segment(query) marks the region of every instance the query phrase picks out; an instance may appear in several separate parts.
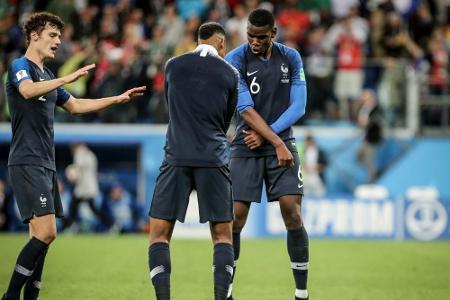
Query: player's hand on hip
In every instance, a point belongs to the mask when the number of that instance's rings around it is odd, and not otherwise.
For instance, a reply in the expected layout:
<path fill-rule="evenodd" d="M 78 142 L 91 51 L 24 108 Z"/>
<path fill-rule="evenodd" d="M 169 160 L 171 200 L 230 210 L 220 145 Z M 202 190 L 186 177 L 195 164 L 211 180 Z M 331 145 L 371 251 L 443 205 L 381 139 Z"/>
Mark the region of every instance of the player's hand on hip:
<path fill-rule="evenodd" d="M 129 101 L 134 97 L 141 96 L 143 95 L 145 90 L 146 90 L 146 86 L 139 86 L 141 87 L 137 87 L 130 89 L 118 96 L 118 103 L 125 103 Z"/>
<path fill-rule="evenodd" d="M 279 166 L 286 167 L 292 167 L 294 164 L 294 159 L 292 154 L 289 149 L 288 149 L 284 143 L 282 143 L 275 147 L 276 152 Z"/>
<path fill-rule="evenodd" d="M 250 129 L 248 130 L 243 130 L 243 133 L 247 135 L 245 136 L 244 140 L 245 144 L 252 150 L 257 148 L 261 146 L 264 142 L 264 138 L 255 131 Z"/>
<path fill-rule="evenodd" d="M 95 64 L 91 64 L 86 66 L 85 66 L 68 75 L 64 77 L 66 83 L 70 83 L 75 81 L 79 78 L 88 74 L 91 69 L 95 68 L 96 65 Z"/>

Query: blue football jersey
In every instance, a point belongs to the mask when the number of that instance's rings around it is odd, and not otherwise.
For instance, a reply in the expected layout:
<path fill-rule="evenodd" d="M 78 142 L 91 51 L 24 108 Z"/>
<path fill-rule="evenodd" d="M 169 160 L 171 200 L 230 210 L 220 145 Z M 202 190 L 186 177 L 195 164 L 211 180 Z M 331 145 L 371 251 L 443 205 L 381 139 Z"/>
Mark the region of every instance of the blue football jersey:
<path fill-rule="evenodd" d="M 297 50 L 288 47 L 279 43 L 273 42 L 272 54 L 267 60 L 253 54 L 247 43 L 228 53 L 225 59 L 238 69 L 240 76 L 240 80 L 239 93 L 250 92 L 253 102 L 253 107 L 269 125 L 273 124 L 286 111 L 290 105 L 290 97 L 291 87 L 295 85 L 306 85 L 305 77 L 301 57 Z M 238 116 L 238 122 L 235 136 L 233 140 L 231 149 L 233 157 L 241 157 L 275 155 L 275 150 L 272 145 L 266 143 L 260 147 L 254 150 L 250 150 L 244 143 L 245 134 L 242 131 L 249 128 L 242 119 Z M 296 151 L 295 142 L 291 126 L 278 134 L 292 151 Z"/>
<path fill-rule="evenodd" d="M 23 80 L 29 79 L 36 82 L 55 79 L 54 74 L 46 67 L 42 70 L 34 63 L 24 56 L 13 61 L 8 68 L 8 75 L 6 89 L 11 118 L 12 134 L 8 165 L 36 165 L 55 170 L 54 130 L 53 129 L 55 105 L 61 106 L 70 98 L 70 94 L 60 87 L 45 95 L 31 99 L 26 100 L 19 92 L 19 86 Z"/>
<path fill-rule="evenodd" d="M 165 159 L 169 165 L 195 167 L 217 167 L 228 165 L 229 158 L 226 133 L 235 110 L 237 101 L 239 80 L 237 71 L 228 63 L 217 55 L 207 55 L 203 56 L 198 52 L 193 51 L 171 59 L 167 62 L 165 70 L 165 90 L 169 113 L 169 122 L 166 139 L 165 152 Z"/>

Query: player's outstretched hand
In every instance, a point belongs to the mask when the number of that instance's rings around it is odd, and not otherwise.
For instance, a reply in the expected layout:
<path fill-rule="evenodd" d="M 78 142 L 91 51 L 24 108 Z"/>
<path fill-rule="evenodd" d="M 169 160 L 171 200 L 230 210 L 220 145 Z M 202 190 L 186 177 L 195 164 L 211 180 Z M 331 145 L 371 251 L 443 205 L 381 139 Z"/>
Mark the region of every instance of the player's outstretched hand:
<path fill-rule="evenodd" d="M 276 152 L 279 166 L 286 167 L 291 167 L 294 165 L 294 161 L 292 153 L 289 150 L 284 143 L 281 143 L 275 147 Z"/>
<path fill-rule="evenodd" d="M 66 83 L 70 83 L 75 81 L 79 78 L 88 74 L 89 70 L 93 69 L 97 65 L 93 64 L 91 64 L 86 66 L 85 66 L 68 75 L 64 77 Z"/>
<path fill-rule="evenodd" d="M 141 87 L 137 87 L 130 89 L 118 96 L 118 103 L 125 103 L 131 100 L 131 98 L 143 95 L 145 90 L 146 90 L 146 86 L 139 86 Z"/>
<path fill-rule="evenodd" d="M 257 148 L 261 146 L 264 142 L 264 138 L 255 131 L 250 129 L 248 130 L 243 130 L 243 133 L 247 135 L 245 136 L 244 140 L 245 144 L 252 150 Z"/>

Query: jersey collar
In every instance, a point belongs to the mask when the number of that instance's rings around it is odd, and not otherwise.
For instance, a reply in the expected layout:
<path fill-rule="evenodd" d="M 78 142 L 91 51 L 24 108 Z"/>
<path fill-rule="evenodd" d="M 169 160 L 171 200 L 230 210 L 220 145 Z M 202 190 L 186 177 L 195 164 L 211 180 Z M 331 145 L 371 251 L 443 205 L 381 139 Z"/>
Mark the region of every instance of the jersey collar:
<path fill-rule="evenodd" d="M 217 56 L 218 56 L 218 52 L 213 46 L 206 44 L 201 44 L 197 46 L 197 48 L 193 51 L 196 52 L 200 52 L 200 56 L 212 55 Z"/>

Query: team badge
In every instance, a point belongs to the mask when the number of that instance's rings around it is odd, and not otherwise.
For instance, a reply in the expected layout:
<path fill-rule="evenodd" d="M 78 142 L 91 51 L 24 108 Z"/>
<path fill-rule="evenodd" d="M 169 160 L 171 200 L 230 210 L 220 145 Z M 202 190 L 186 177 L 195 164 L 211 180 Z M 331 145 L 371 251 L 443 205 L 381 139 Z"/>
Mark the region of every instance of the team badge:
<path fill-rule="evenodd" d="M 281 83 L 289 83 L 290 79 L 289 78 L 289 68 L 283 63 L 280 68 L 281 72 Z"/>
<path fill-rule="evenodd" d="M 21 70 L 17 72 L 16 75 L 17 80 L 19 81 L 24 78 L 27 77 L 28 77 L 28 75 L 26 71 L 27 70 Z"/>

